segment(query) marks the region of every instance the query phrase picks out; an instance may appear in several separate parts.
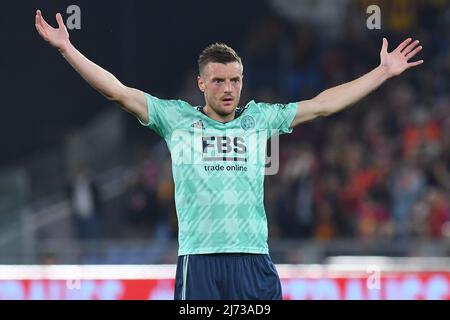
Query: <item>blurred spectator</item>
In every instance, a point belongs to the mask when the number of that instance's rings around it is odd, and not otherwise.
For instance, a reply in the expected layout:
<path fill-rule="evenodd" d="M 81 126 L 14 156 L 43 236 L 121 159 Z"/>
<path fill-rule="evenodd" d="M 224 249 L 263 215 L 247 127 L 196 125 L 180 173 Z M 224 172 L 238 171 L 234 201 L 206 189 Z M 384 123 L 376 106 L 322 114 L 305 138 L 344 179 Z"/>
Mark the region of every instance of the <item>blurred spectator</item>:
<path fill-rule="evenodd" d="M 136 177 L 131 186 L 127 191 L 126 218 L 129 226 L 132 230 L 132 237 L 149 237 L 153 235 L 153 229 L 157 221 L 159 214 L 159 209 L 154 188 L 146 182 L 145 175 L 141 174 Z"/>
<path fill-rule="evenodd" d="M 314 230 L 313 238 L 317 240 L 330 240 L 335 237 L 337 233 L 336 231 L 333 212 L 333 209 L 328 202 L 323 202 L 318 204 L 317 211 L 317 223 Z"/>
<path fill-rule="evenodd" d="M 428 219 L 429 223 L 429 237 L 433 239 L 440 238 L 445 236 L 445 229 L 444 229 L 450 220 L 450 202 L 446 194 L 436 189 L 433 189 L 428 192 L 427 197 L 429 204 L 429 215 Z"/>
<path fill-rule="evenodd" d="M 77 171 L 67 187 L 67 192 L 71 207 L 72 212 L 72 216 L 75 222 L 76 234 L 79 239 L 89 239 L 102 237 L 100 200 L 98 190 L 89 170 L 84 166 Z"/>
<path fill-rule="evenodd" d="M 56 254 L 51 252 L 45 252 L 41 254 L 39 258 L 39 264 L 42 265 L 48 265 L 48 266 L 60 264 L 60 262 Z"/>
<path fill-rule="evenodd" d="M 412 122 L 408 124 L 404 130 L 403 135 L 403 153 L 405 157 L 409 157 L 412 153 L 416 154 L 421 146 L 432 146 L 438 142 L 440 138 L 441 134 L 441 129 L 439 123 L 434 119 L 430 119 L 429 115 L 427 111 L 423 109 L 417 109 L 413 114 L 412 118 Z"/>
<path fill-rule="evenodd" d="M 408 223 L 410 212 L 415 201 L 422 195 L 425 186 L 425 182 L 423 174 L 419 168 L 413 163 L 404 161 L 404 162 L 399 164 L 392 177 L 392 186 L 393 206 L 392 211 L 395 224 L 396 232 L 398 236 L 408 236 Z"/>
<path fill-rule="evenodd" d="M 361 201 L 357 210 L 358 212 L 358 229 L 357 234 L 358 238 L 365 239 L 375 239 L 373 238 L 385 239 L 389 236 L 391 236 L 392 229 L 391 227 L 389 213 L 387 207 L 383 204 L 379 202 L 375 201 L 370 195 Z"/>

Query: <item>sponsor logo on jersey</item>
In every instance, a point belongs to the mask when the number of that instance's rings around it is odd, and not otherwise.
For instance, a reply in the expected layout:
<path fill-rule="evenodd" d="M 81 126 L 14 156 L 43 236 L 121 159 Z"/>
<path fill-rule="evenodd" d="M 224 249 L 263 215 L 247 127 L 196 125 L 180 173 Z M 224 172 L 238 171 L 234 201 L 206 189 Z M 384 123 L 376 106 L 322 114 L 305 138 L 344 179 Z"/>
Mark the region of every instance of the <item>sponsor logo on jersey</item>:
<path fill-rule="evenodd" d="M 214 136 L 204 136 L 202 141 L 203 145 L 203 161 L 226 161 L 243 162 L 247 162 L 246 153 L 247 149 L 244 137 Z"/>

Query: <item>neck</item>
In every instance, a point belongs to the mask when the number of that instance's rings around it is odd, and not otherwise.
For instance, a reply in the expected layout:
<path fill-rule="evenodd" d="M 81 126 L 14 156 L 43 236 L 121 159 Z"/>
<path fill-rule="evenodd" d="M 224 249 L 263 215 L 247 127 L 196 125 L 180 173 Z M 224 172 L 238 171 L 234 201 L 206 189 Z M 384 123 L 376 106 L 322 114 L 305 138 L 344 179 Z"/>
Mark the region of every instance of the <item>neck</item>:
<path fill-rule="evenodd" d="M 203 110 L 207 116 L 219 122 L 225 123 L 230 121 L 234 120 L 235 116 L 235 112 L 232 113 L 228 115 L 222 116 L 224 115 L 220 115 L 213 110 L 209 105 L 206 105 Z"/>

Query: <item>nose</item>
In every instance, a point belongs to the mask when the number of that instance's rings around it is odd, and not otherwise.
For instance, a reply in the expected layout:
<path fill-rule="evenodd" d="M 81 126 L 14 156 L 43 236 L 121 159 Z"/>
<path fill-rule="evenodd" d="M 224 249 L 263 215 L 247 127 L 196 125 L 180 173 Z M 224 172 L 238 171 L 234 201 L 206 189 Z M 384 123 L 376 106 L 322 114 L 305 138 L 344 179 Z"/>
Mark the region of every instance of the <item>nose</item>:
<path fill-rule="evenodd" d="M 231 81 L 227 80 L 225 83 L 224 92 L 227 93 L 232 93 L 232 85 Z"/>

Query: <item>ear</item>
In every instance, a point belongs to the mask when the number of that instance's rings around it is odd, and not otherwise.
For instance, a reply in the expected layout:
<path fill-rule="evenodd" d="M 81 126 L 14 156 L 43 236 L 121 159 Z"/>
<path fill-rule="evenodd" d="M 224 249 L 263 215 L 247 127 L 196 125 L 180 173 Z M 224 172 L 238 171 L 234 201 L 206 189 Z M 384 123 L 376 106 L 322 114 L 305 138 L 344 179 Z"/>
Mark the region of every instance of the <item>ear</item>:
<path fill-rule="evenodd" d="M 199 86 L 200 91 L 204 92 L 205 90 L 205 83 L 202 77 L 200 76 L 197 77 L 198 84 L 198 88 Z"/>

